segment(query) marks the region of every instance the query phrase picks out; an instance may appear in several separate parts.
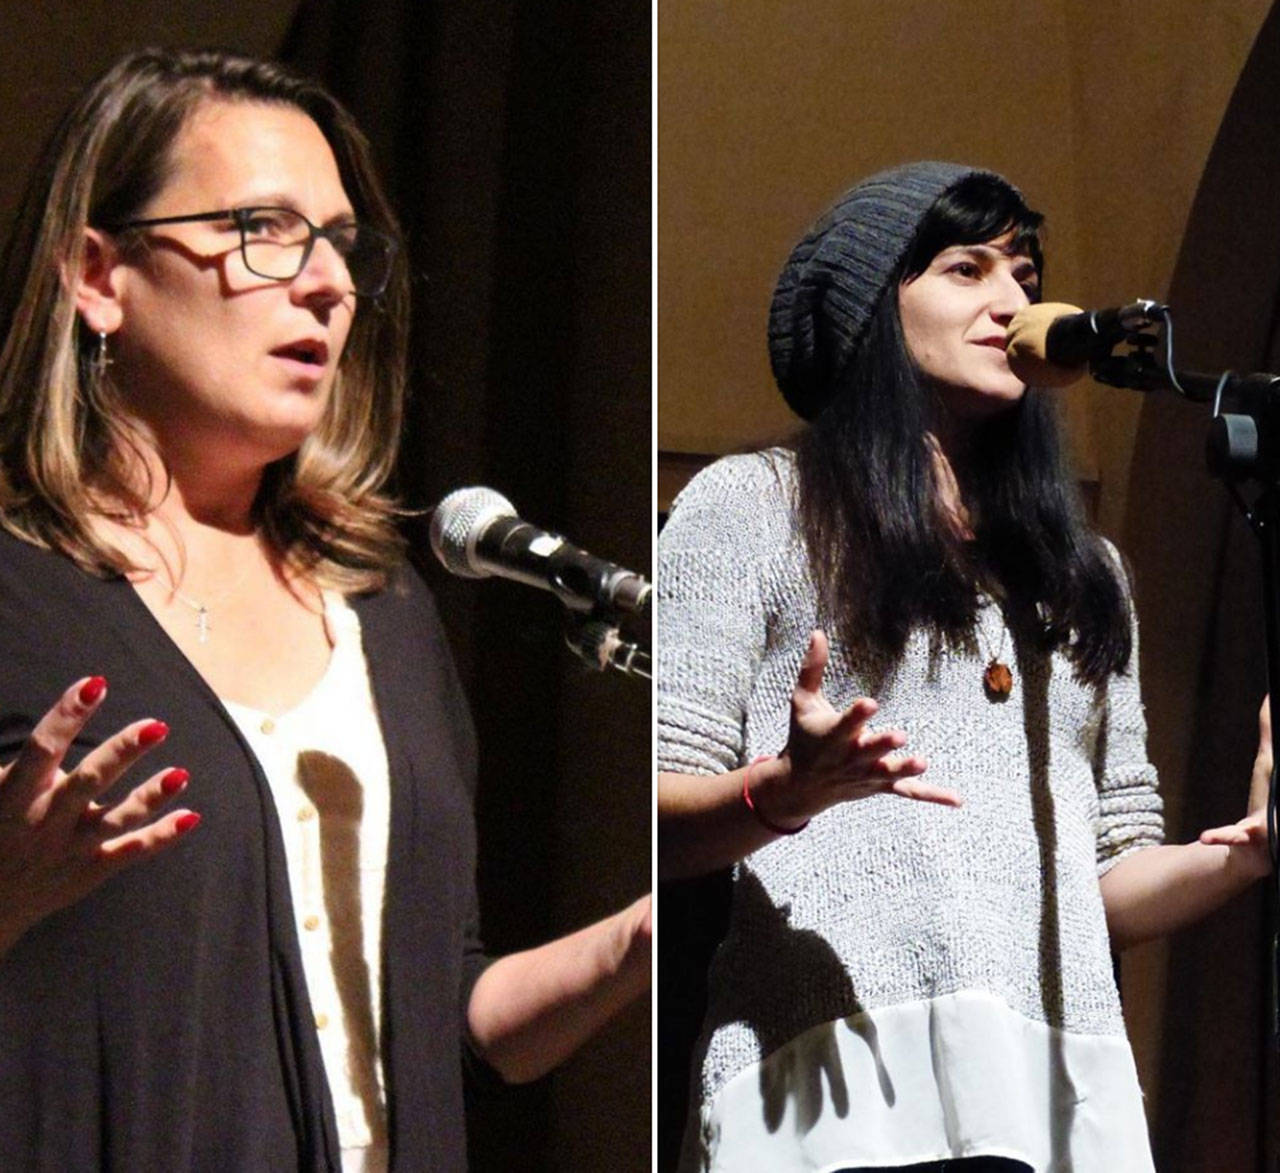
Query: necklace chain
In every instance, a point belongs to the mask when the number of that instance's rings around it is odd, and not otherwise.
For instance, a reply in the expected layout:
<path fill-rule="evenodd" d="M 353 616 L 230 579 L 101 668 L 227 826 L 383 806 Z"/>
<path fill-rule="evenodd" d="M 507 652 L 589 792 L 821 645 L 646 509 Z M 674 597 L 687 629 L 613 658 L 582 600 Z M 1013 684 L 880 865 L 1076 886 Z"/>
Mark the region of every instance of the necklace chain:
<path fill-rule="evenodd" d="M 207 605 L 191 598 L 174 589 L 172 593 L 173 597 L 183 604 L 196 612 L 197 641 L 201 644 L 207 644 L 211 625 L 210 610 Z"/>
<path fill-rule="evenodd" d="M 212 627 L 212 606 L 220 605 L 231 598 L 241 586 L 248 573 L 246 568 L 236 577 L 234 581 L 215 596 L 211 603 L 198 600 L 178 591 L 176 583 L 171 585 L 170 592 L 173 598 L 194 612 L 198 643 L 207 645 Z"/>

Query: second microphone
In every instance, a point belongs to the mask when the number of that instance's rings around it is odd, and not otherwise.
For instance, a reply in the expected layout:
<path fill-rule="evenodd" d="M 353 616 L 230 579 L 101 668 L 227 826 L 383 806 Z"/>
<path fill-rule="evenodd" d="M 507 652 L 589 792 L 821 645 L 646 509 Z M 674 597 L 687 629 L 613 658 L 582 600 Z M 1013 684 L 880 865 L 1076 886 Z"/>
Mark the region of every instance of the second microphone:
<path fill-rule="evenodd" d="M 430 524 L 430 539 L 433 551 L 449 572 L 465 577 L 503 577 L 553 592 L 571 610 L 588 612 L 600 609 L 649 616 L 652 586 L 641 576 L 569 544 L 564 538 L 534 526 L 517 515 L 511 502 L 491 488 L 477 486 L 454 490 L 437 505 Z"/>

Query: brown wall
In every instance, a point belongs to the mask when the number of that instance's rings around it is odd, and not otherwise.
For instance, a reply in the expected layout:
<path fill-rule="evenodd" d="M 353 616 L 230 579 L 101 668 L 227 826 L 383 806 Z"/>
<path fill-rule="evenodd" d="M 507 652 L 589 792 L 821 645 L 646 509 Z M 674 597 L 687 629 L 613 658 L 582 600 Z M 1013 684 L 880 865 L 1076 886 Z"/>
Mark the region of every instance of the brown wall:
<path fill-rule="evenodd" d="M 817 0 L 802 7 L 759 0 L 696 1 L 659 6 L 658 446 L 661 452 L 722 452 L 774 436 L 794 426 L 769 380 L 764 323 L 777 270 L 798 235 L 836 193 L 877 168 L 917 158 L 945 158 L 986 166 L 1010 176 L 1049 220 L 1047 296 L 1084 305 L 1111 304 L 1166 292 L 1190 202 L 1229 95 L 1269 3 L 1263 0 L 1207 5 L 1191 0 L 1162 4 L 1157 19 L 1148 6 L 1048 0 L 1013 6 L 994 0 Z M 1135 398 L 1080 389 L 1068 393 L 1066 407 L 1080 474 L 1102 480 L 1101 521 L 1108 531 L 1120 527 L 1138 408 Z"/>

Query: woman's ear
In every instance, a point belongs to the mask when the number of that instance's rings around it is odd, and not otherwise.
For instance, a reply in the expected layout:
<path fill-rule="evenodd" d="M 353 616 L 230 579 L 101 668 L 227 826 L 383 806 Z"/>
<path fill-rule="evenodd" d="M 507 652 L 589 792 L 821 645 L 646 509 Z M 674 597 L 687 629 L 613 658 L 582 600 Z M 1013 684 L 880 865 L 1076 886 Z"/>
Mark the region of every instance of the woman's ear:
<path fill-rule="evenodd" d="M 85 227 L 81 262 L 78 272 L 73 270 L 70 263 L 64 261 L 61 273 L 62 279 L 74 296 L 76 308 L 86 327 L 94 334 L 111 334 L 120 328 L 123 316 L 120 289 L 124 271 L 118 247 L 110 235 L 92 227 Z"/>

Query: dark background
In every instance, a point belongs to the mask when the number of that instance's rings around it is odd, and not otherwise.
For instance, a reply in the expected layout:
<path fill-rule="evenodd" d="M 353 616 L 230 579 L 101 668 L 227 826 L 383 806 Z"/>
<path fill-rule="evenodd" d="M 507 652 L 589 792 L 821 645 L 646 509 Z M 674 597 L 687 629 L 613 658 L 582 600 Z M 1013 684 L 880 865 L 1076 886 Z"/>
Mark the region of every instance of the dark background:
<path fill-rule="evenodd" d="M 61 4 L 43 1 L 0 11 L 0 133 L 7 165 L 0 174 L 0 214 L 6 231 L 41 141 L 78 89 L 124 51 L 150 44 L 226 47 L 283 60 L 323 81 L 354 113 L 369 136 L 407 235 L 414 280 L 411 407 L 399 476 L 406 502 L 424 508 L 463 484 L 488 484 L 505 494 L 525 517 L 635 571 L 650 573 L 650 14 L 646 3 L 491 0 L 439 5 L 392 0 L 199 4 L 186 0 Z M 648 888 L 650 872 L 650 692 L 640 681 L 581 669 L 562 644 L 560 607 L 553 597 L 508 583 L 449 580 L 428 555 L 418 560 L 437 595 L 471 701 L 482 749 L 478 805 L 482 913 L 487 945 L 496 954 L 532 945 L 622 907 Z M 650 1018 L 648 1002 L 633 1009 L 555 1075 L 530 1088 L 484 1093 L 470 1107 L 473 1161 L 476 1170 L 648 1170 L 650 1166 Z"/>

